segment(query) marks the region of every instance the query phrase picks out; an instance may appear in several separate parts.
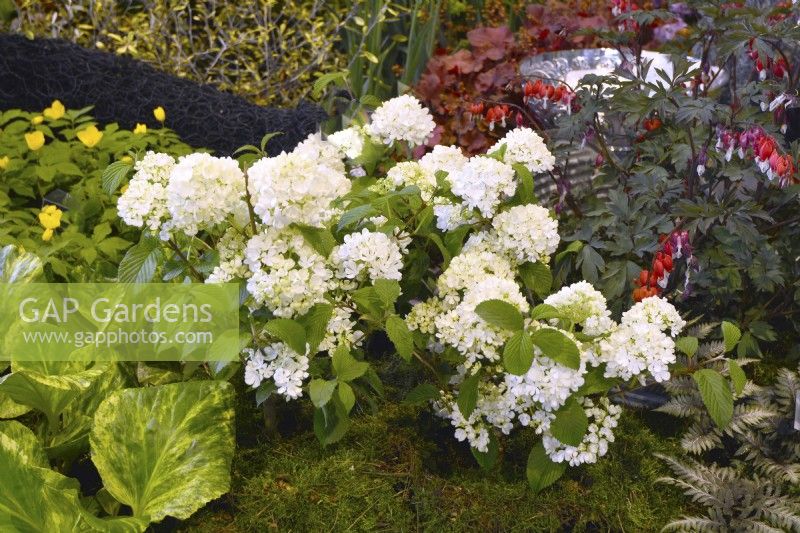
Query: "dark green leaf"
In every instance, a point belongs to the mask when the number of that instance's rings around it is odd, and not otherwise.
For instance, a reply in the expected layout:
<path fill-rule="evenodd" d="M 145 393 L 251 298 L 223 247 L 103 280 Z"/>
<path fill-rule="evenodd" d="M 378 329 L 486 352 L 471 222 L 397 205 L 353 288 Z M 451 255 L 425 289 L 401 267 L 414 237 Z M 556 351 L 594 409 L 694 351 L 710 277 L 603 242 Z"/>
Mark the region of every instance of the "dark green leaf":
<path fill-rule="evenodd" d="M 480 380 L 480 372 L 478 372 L 465 378 L 459 389 L 459 395 L 457 400 L 457 404 L 462 415 L 467 420 L 474 410 L 477 404 L 478 392 L 478 387 Z"/>
<path fill-rule="evenodd" d="M 528 333 L 523 330 L 518 330 L 506 343 L 503 352 L 503 362 L 507 371 L 515 375 L 523 375 L 530 369 L 534 355 L 532 341 Z"/>
<path fill-rule="evenodd" d="M 730 385 L 720 373 L 711 369 L 702 369 L 697 371 L 692 375 L 698 386 L 704 403 L 712 420 L 722 429 L 728 426 L 732 418 L 733 412 L 733 399 Z"/>
<path fill-rule="evenodd" d="M 482 319 L 491 325 L 513 331 L 522 329 L 524 324 L 524 320 L 519 310 L 513 305 L 501 300 L 487 300 L 477 305 L 475 311 Z"/>
<path fill-rule="evenodd" d="M 271 335 L 282 341 L 286 344 L 299 355 L 306 355 L 307 348 L 306 343 L 306 335 L 304 327 L 298 322 L 294 320 L 283 318 L 278 318 L 269 321 L 264 325 L 264 330 Z"/>
<path fill-rule="evenodd" d="M 529 484 L 534 492 L 538 492 L 551 485 L 561 477 L 565 471 L 567 466 L 567 462 L 554 463 L 547 454 L 541 441 L 533 446 L 529 455 L 526 469 L 526 473 Z"/>
<path fill-rule="evenodd" d="M 394 345 L 397 352 L 404 360 L 409 361 L 411 360 L 414 348 L 413 337 L 405 321 L 396 315 L 391 315 L 386 322 L 386 331 L 390 339 Z"/>
<path fill-rule="evenodd" d="M 548 328 L 543 328 L 534 332 L 531 336 L 532 341 L 534 345 L 538 346 L 545 356 L 562 365 L 575 369 L 580 368 L 580 354 L 577 345 L 572 340 L 559 330 Z"/>
<path fill-rule="evenodd" d="M 556 411 L 556 418 L 551 422 L 550 429 L 551 434 L 562 443 L 572 446 L 578 446 L 587 432 L 589 423 L 588 418 L 583 408 L 575 397 L 571 397 L 566 404 Z"/>

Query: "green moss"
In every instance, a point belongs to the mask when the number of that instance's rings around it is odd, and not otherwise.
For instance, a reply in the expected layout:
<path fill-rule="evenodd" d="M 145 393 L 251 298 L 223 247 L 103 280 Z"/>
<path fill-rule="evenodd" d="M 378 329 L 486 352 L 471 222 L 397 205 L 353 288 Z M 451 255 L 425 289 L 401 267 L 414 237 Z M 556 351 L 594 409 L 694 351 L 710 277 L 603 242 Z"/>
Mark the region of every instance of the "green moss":
<path fill-rule="evenodd" d="M 455 441 L 449 428 L 426 412 L 402 406 L 388 406 L 378 415 L 356 415 L 351 430 L 342 442 L 323 450 L 306 426 L 296 427 L 288 422 L 311 418 L 297 408 L 281 406 L 282 436 L 274 439 L 262 435 L 256 411 L 244 409 L 239 417 L 241 441 L 249 444 L 239 449 L 233 466 L 233 492 L 199 513 L 182 527 L 189 530 L 212 531 L 302 531 L 343 530 L 366 531 L 587 531 L 604 530 L 653 531 L 684 511 L 684 500 L 677 491 L 654 482 L 667 471 L 653 453 L 679 453 L 675 441 L 656 434 L 650 427 L 662 425 L 660 419 L 646 421 L 642 414 L 625 413 L 608 455 L 596 464 L 569 470 L 564 479 L 537 495 L 530 492 L 524 478 L 525 459 L 535 437 L 522 432 L 504 441 L 502 463 L 487 473 L 477 467 L 466 446 Z"/>

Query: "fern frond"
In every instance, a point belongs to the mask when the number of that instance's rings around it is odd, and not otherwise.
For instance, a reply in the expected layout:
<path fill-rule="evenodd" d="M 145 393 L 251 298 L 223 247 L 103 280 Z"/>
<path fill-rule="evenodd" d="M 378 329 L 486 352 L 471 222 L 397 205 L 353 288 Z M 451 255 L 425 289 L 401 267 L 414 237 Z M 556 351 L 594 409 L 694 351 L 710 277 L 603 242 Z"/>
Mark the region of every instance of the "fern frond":
<path fill-rule="evenodd" d="M 683 449 L 693 454 L 699 454 L 721 445 L 721 437 L 719 429 L 708 424 L 704 424 L 697 422 L 688 428 L 686 432 L 682 436 L 680 442 Z"/>
<path fill-rule="evenodd" d="M 683 533 L 700 532 L 712 532 L 716 533 L 723 530 L 725 525 L 707 517 L 693 516 L 685 516 L 680 519 L 672 521 L 667 524 L 662 528 L 662 532 L 674 531 Z"/>
<path fill-rule="evenodd" d="M 655 409 L 655 411 L 665 413 L 673 416 L 685 418 L 696 416 L 703 407 L 702 401 L 699 395 L 694 394 L 692 395 L 675 395 L 663 405 Z"/>
<path fill-rule="evenodd" d="M 713 341 L 704 343 L 699 346 L 696 356 L 700 361 L 712 359 L 725 353 L 725 346 L 723 341 Z"/>
<path fill-rule="evenodd" d="M 712 332 L 716 329 L 717 325 L 716 323 L 702 323 L 697 325 L 693 326 L 686 331 L 688 335 L 696 337 L 700 340 L 704 339 Z"/>

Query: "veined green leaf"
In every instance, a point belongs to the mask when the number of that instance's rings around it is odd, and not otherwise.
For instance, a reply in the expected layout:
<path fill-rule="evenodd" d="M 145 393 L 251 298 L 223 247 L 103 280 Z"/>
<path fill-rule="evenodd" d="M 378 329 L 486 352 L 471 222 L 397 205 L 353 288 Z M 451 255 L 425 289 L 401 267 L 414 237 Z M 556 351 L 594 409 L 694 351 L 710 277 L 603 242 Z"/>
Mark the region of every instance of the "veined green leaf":
<path fill-rule="evenodd" d="M 523 375 L 530 369 L 534 357 L 533 344 L 529 334 L 523 330 L 519 330 L 506 342 L 503 352 L 503 363 L 508 372 L 515 375 Z"/>
<path fill-rule="evenodd" d="M 413 337 L 405 321 L 396 315 L 391 315 L 386 322 L 386 330 L 387 334 L 394 345 L 397 352 L 406 362 L 411 360 L 414 348 Z"/>
<path fill-rule="evenodd" d="M 695 372 L 692 376 L 696 382 L 700 391 L 702 399 L 708 411 L 710 416 L 717 426 L 723 429 L 730 423 L 733 415 L 733 399 L 730 386 L 726 379 L 717 371 L 710 369 L 702 369 Z"/>
<path fill-rule="evenodd" d="M 572 340 L 559 330 L 548 328 L 543 328 L 533 332 L 531 336 L 532 342 L 541 349 L 544 355 L 548 357 L 554 361 L 570 368 L 577 369 L 580 367 L 580 354 L 577 345 Z"/>
<path fill-rule="evenodd" d="M 578 446 L 581 442 L 588 429 L 589 421 L 584 409 L 576 399 L 573 397 L 568 400 L 566 404 L 556 411 L 556 418 L 551 422 L 550 431 L 554 437 L 563 443 L 572 446 Z"/>
<path fill-rule="evenodd" d="M 518 309 L 510 303 L 500 300 L 493 299 L 482 302 L 476 306 L 475 311 L 484 321 L 494 326 L 514 331 L 522 329 L 524 322 L 522 315 Z"/>
<path fill-rule="evenodd" d="M 542 442 L 540 441 L 533 446 L 529 455 L 526 469 L 526 473 L 529 484 L 534 492 L 538 492 L 551 485 L 561 477 L 565 471 L 567 466 L 567 462 L 556 463 L 551 460 L 545 451 Z"/>

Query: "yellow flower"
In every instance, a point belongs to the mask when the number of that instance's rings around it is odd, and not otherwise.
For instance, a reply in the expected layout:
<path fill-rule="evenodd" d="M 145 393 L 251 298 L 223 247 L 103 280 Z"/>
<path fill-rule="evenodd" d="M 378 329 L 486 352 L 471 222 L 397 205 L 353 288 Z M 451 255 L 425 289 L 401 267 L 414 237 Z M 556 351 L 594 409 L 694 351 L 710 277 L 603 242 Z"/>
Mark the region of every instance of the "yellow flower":
<path fill-rule="evenodd" d="M 10 160 L 9 156 L 2 156 L 4 157 L 0 157 L 0 170 L 4 170 L 6 169 L 8 165 Z"/>
<path fill-rule="evenodd" d="M 103 137 L 103 133 L 99 131 L 95 125 L 92 125 L 80 131 L 76 134 L 78 138 L 86 147 L 91 148 L 98 144 Z"/>
<path fill-rule="evenodd" d="M 138 123 L 137 123 L 133 131 L 134 134 L 143 134 L 147 133 L 147 128 L 146 124 Z"/>
<path fill-rule="evenodd" d="M 44 117 L 40 115 L 38 116 L 36 116 L 31 119 L 31 123 L 34 125 L 38 125 L 42 123 L 44 119 Z"/>
<path fill-rule="evenodd" d="M 50 107 L 46 108 L 43 112 L 44 116 L 51 120 L 55 120 L 59 119 L 64 116 L 66 110 L 63 104 L 58 100 L 54 100 Z"/>
<path fill-rule="evenodd" d="M 42 131 L 35 131 L 33 132 L 27 133 L 24 135 L 26 143 L 29 149 L 33 151 L 39 150 L 45 143 L 45 137 Z"/>
<path fill-rule="evenodd" d="M 41 211 L 38 216 L 40 224 L 45 228 L 42 237 L 43 241 L 49 241 L 52 237 L 55 229 L 61 226 L 62 211 L 56 206 L 51 204 L 44 207 Z"/>
<path fill-rule="evenodd" d="M 153 110 L 153 114 L 157 121 L 162 122 L 162 123 L 165 121 L 166 117 L 165 111 L 163 107 L 159 106 Z"/>
<path fill-rule="evenodd" d="M 123 162 L 127 163 L 131 163 L 133 160 L 130 156 L 126 155 L 122 157 L 119 159 Z"/>

